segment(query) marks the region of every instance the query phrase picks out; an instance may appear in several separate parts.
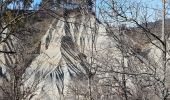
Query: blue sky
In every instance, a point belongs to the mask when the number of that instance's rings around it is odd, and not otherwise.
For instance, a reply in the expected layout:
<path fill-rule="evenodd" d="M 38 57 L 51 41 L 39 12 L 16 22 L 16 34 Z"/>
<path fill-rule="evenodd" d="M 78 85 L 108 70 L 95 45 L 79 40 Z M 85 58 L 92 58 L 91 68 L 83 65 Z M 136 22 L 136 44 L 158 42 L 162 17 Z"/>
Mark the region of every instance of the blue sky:
<path fill-rule="evenodd" d="M 34 0 L 34 4 L 38 3 L 36 4 L 38 4 L 42 1 L 40 0 Z"/>
<path fill-rule="evenodd" d="M 149 9 L 148 10 L 149 13 L 153 13 L 153 9 L 156 9 L 161 10 L 162 6 L 162 0 L 129 0 L 130 1 L 137 1 L 137 2 L 141 1 L 141 2 L 146 4 L 147 5 Z M 40 0 L 34 0 L 34 5 L 37 4 L 38 4 L 42 1 Z M 101 0 L 97 0 L 97 4 L 100 5 L 100 1 L 103 1 Z M 108 0 L 104 0 L 106 1 Z M 121 1 L 122 0 L 120 0 L 120 1 Z M 158 11 L 158 13 L 159 13 L 159 12 Z M 128 0 L 127 0 L 127 1 L 128 1 Z"/>
<path fill-rule="evenodd" d="M 162 0 L 142 0 L 143 2 L 149 5 L 153 8 L 160 9 L 162 6 Z"/>
<path fill-rule="evenodd" d="M 143 2 L 151 6 L 152 7 L 156 8 L 159 7 L 160 9 L 161 5 L 161 1 L 163 0 L 140 0 Z M 36 4 L 38 4 L 42 1 L 40 0 L 34 0 L 34 4 L 38 3 Z M 97 0 L 97 2 L 100 2 L 102 0 Z M 130 1 L 132 0 L 128 0 Z M 135 1 L 136 1 L 137 0 L 135 0 Z"/>

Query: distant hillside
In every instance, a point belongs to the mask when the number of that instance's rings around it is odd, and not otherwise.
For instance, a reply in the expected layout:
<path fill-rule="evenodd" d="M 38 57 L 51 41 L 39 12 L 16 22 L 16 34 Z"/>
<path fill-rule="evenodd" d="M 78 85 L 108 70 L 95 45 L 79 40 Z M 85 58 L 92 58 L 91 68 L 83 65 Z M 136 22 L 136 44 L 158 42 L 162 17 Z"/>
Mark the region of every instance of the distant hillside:
<path fill-rule="evenodd" d="M 142 45 L 148 43 L 150 41 L 149 38 L 152 40 L 156 39 L 154 38 L 145 31 L 140 27 L 134 27 L 132 28 L 128 28 L 125 33 L 126 33 L 126 35 L 130 36 L 133 40 Z M 150 31 L 150 32 L 154 34 L 160 38 L 161 38 L 161 33 L 162 29 L 161 29 L 162 27 L 161 20 L 158 21 L 145 23 L 146 24 L 141 24 L 141 26 L 145 28 L 145 29 Z M 168 36 L 169 38 L 170 31 L 170 27 L 169 29 L 170 25 L 170 19 L 166 19 L 165 22 L 165 32 Z"/>

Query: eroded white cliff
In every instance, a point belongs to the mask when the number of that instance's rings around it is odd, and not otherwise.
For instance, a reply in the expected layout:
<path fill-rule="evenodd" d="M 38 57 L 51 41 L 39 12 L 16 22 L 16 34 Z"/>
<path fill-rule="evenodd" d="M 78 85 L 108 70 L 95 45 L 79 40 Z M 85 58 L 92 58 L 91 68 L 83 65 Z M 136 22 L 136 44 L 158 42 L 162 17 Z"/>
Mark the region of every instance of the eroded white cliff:
<path fill-rule="evenodd" d="M 104 54 L 105 49 L 110 48 L 111 48 L 107 37 L 106 34 L 105 28 L 98 22 L 93 14 L 84 12 L 82 13 L 78 13 L 71 12 L 64 18 L 60 17 L 55 19 L 49 27 L 48 31 L 46 33 L 43 37 L 41 43 L 41 52 L 39 56 L 32 62 L 31 66 L 27 70 L 28 78 L 30 75 L 30 79 L 25 83 L 26 88 L 28 86 L 32 86 L 35 81 L 39 81 L 38 86 L 38 90 L 37 88 L 36 95 L 31 99 L 51 100 L 55 100 L 61 98 L 62 95 L 65 96 L 68 90 L 67 85 L 71 83 L 71 79 L 77 77 L 84 77 L 86 80 L 91 71 L 89 70 L 91 66 L 90 62 L 92 54 L 92 49 L 93 51 L 93 55 L 97 55 Z M 47 95 L 49 96 L 44 96 Z"/>

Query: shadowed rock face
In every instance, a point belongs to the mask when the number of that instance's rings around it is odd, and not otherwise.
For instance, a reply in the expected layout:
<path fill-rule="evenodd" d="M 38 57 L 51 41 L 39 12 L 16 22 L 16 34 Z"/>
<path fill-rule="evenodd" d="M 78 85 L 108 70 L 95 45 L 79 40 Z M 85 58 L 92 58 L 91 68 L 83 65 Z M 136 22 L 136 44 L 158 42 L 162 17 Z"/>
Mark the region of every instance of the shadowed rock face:
<path fill-rule="evenodd" d="M 70 36 L 63 36 L 61 40 L 61 47 L 64 49 L 70 49 L 74 51 L 76 50 L 74 50 L 75 48 L 75 44 Z"/>

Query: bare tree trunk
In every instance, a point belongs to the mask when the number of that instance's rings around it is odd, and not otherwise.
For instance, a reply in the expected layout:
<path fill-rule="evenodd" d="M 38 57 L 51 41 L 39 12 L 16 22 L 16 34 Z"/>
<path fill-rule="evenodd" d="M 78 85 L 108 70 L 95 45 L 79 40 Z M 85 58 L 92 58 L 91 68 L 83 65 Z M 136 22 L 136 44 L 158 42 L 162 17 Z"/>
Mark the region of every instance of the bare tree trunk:
<path fill-rule="evenodd" d="M 167 62 L 166 53 L 167 50 L 165 49 L 167 49 L 166 42 L 165 27 L 165 20 L 166 12 L 165 3 L 166 5 L 166 0 L 162 0 L 162 7 L 163 5 L 162 14 L 162 42 L 164 43 L 163 48 L 164 52 L 163 50 L 162 55 L 163 59 L 162 57 L 163 63 L 162 61 L 163 71 L 163 75 L 164 73 L 163 79 L 163 83 L 162 98 L 161 99 L 163 100 L 167 100 L 168 92 L 168 90 L 166 86 L 166 76 L 167 72 L 166 74 L 167 69 L 166 62 Z"/>
<path fill-rule="evenodd" d="M 125 45 L 123 41 L 124 39 L 124 30 L 120 30 L 121 32 L 121 37 L 122 35 L 121 40 L 121 47 L 122 59 L 121 63 L 122 67 L 122 73 L 123 71 L 122 78 L 122 86 L 123 84 L 122 89 L 123 93 L 124 91 L 124 96 L 125 100 L 128 100 L 128 98 L 126 86 L 126 81 L 125 68 L 125 61 L 124 63 L 125 57 L 125 53 L 126 55 L 125 49 L 126 49 L 124 45 Z"/>
<path fill-rule="evenodd" d="M 163 9 L 162 10 L 162 41 L 165 41 L 165 1 L 167 0 L 162 0 Z"/>
<path fill-rule="evenodd" d="M 91 69 L 93 65 L 93 57 L 94 59 L 93 55 L 94 57 L 93 50 L 94 52 L 94 47 L 95 43 L 94 45 L 95 40 L 95 36 L 97 31 L 96 28 L 97 30 L 96 23 L 96 18 L 95 20 L 95 24 L 94 22 L 95 26 L 94 29 L 95 27 L 94 32 L 94 34 L 92 31 L 92 47 L 91 60 L 91 68 L 89 70 L 91 74 Z M 92 100 L 92 96 L 91 83 L 91 76 L 92 75 L 88 76 L 88 80 L 89 94 L 89 100 Z M 96 6 L 95 7 L 95 14 L 96 12 Z M 96 0 L 94 2 L 95 2 L 95 6 L 96 4 Z M 92 4 L 92 1 L 90 1 L 91 2 Z M 91 6 L 92 8 L 92 5 Z M 95 17 L 96 17 L 96 16 L 95 15 Z"/>

